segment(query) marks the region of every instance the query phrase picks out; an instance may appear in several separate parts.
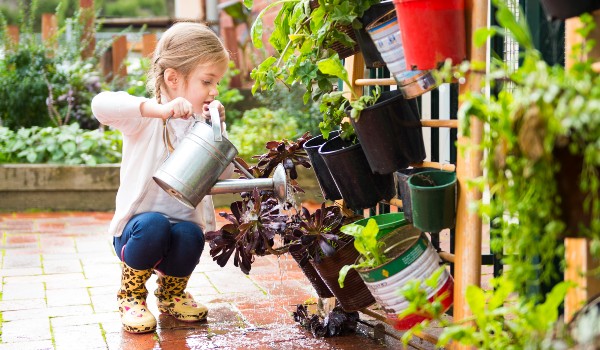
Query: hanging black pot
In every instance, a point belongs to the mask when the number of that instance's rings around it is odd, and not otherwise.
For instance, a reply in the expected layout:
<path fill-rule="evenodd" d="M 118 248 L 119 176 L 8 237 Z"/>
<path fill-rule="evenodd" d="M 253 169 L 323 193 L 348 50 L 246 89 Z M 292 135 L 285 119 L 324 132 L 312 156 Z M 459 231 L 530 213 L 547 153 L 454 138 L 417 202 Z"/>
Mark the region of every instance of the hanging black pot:
<path fill-rule="evenodd" d="M 379 174 L 390 174 L 397 170 L 407 168 L 410 163 L 421 163 L 426 156 L 422 133 L 422 129 L 418 113 L 415 99 L 405 99 L 399 90 L 382 92 L 382 94 L 375 105 L 366 108 L 362 111 L 358 120 L 350 118 L 372 171 Z"/>
<path fill-rule="evenodd" d="M 395 195 L 394 179 L 392 174 L 381 175 L 373 173 L 370 168 L 367 159 L 359 142 L 354 143 L 343 140 L 340 136 L 336 136 L 323 144 L 319 150 L 319 153 L 325 162 L 345 202 L 348 207 L 355 210 L 373 207 L 382 200 L 388 200 Z"/>
<path fill-rule="evenodd" d="M 392 1 L 375 4 L 365 11 L 363 15 L 359 20 L 362 24 L 361 29 L 355 29 L 356 36 L 356 40 L 363 56 L 366 68 L 377 68 L 384 67 L 386 64 L 370 36 L 365 29 L 370 24 L 375 20 L 384 14 L 394 9 L 394 5 Z"/>
<path fill-rule="evenodd" d="M 573 1 L 559 0 L 541 0 L 542 6 L 547 16 L 554 20 L 558 19 L 563 20 L 580 15 L 587 12 L 592 12 L 595 10 L 600 8 L 600 0 L 577 0 Z"/>
<path fill-rule="evenodd" d="M 413 222 L 412 211 L 410 188 L 408 184 L 408 180 L 411 175 L 426 171 L 435 170 L 437 169 L 425 167 L 423 168 L 419 168 L 403 169 L 398 171 L 394 173 L 396 179 L 397 187 L 397 192 L 402 201 L 402 210 L 406 219 L 411 223 Z"/>
<path fill-rule="evenodd" d="M 325 199 L 332 200 L 340 200 L 342 197 L 331 175 L 327 166 L 318 152 L 319 148 L 328 140 L 324 139 L 323 135 L 319 135 L 308 140 L 303 147 L 307 153 L 321 189 L 321 191 Z M 339 131 L 334 131 L 329 134 L 329 139 L 331 139 L 339 134 Z"/>
<path fill-rule="evenodd" d="M 370 306 L 376 302 L 373 296 L 356 270 L 352 269 L 348 272 L 343 289 L 338 284 L 339 272 L 343 266 L 356 263 L 360 255 L 354 246 L 354 240 L 347 242 L 342 242 L 335 254 L 329 257 L 323 257 L 319 264 L 310 259 L 310 263 L 321 277 L 323 281 L 336 298 L 337 301 L 346 312 L 358 311 Z"/>
<path fill-rule="evenodd" d="M 304 265 L 301 264 L 302 258 L 303 253 L 294 252 L 290 252 L 290 254 L 297 263 L 317 293 L 320 298 L 329 298 L 334 296 L 320 276 L 311 263 L 307 261 Z"/>

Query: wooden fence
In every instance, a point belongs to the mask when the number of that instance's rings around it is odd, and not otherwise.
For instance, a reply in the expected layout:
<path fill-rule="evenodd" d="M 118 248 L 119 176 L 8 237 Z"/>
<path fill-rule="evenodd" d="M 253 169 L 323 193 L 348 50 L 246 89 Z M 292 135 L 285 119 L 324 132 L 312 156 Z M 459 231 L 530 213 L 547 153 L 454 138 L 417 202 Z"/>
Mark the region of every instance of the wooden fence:
<path fill-rule="evenodd" d="M 151 57 L 156 46 L 157 41 L 157 37 L 155 33 L 146 33 L 142 35 L 140 42 L 128 42 L 126 36 L 121 34 L 114 35 L 112 44 L 101 58 L 100 63 L 102 70 L 102 74 L 110 80 L 115 77 L 127 77 L 127 68 L 125 64 L 125 60 L 129 52 L 132 51 L 141 53 L 142 57 Z M 84 28 L 81 42 L 87 46 L 82 49 L 82 57 L 87 58 L 92 56 L 94 52 L 96 44 L 95 31 L 95 16 L 93 6 L 93 0 L 80 0 L 80 6 L 82 13 L 80 19 Z M 41 19 L 42 23 L 41 28 L 41 40 L 49 45 L 56 45 L 56 36 L 58 32 L 58 22 L 55 14 L 51 13 L 43 13 Z M 16 25 L 9 25 L 7 34 L 10 40 L 14 43 L 18 43 L 20 39 L 19 27 Z"/>

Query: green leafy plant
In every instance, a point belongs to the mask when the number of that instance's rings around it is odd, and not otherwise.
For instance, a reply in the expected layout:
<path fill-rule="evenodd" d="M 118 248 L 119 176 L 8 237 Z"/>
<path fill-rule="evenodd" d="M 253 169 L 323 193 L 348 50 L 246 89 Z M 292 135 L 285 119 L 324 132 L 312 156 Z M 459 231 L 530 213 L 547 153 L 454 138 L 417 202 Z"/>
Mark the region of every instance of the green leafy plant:
<path fill-rule="evenodd" d="M 274 29 L 268 40 L 276 51 L 276 55 L 268 57 L 252 71 L 251 76 L 255 81 L 252 91 L 254 93 L 258 90 L 270 90 L 277 82 L 288 86 L 300 83 L 306 90 L 303 99 L 306 104 L 312 99 L 320 104 L 319 110 L 323 113 L 323 121 L 319 126 L 324 136 L 328 137 L 329 132 L 341 124 L 345 114 L 347 99 L 342 93 L 337 91 L 337 78 L 348 82 L 347 73 L 337 52 L 333 49 L 335 44 L 341 44 L 351 48 L 355 43 L 343 30 L 343 26 L 353 26 L 358 29 L 361 24 L 357 19 L 373 4 L 379 3 L 379 0 L 360 1 L 350 0 L 322 0 L 318 1 L 300 0 L 280 0 L 270 4 L 260 12 L 251 29 L 253 43 L 257 48 L 262 48 L 263 16 L 275 6 L 281 5 L 274 22 Z M 352 126 L 348 124 L 342 128 L 342 137 L 349 140 L 353 134 Z M 248 7 L 252 7 L 253 1 L 247 0 L 243 3 Z"/>
<path fill-rule="evenodd" d="M 558 310 L 571 284 L 565 281 L 558 284 L 548 293 L 544 302 L 540 303 L 518 297 L 518 289 L 514 283 L 506 278 L 501 277 L 490 281 L 495 289 L 487 291 L 473 285 L 468 286 L 466 292 L 466 300 L 473 315 L 459 323 L 444 316 L 441 301 L 445 296 L 439 296 L 432 302 L 427 301 L 427 293 L 420 280 L 410 281 L 399 291 L 411 304 L 399 317 L 413 314 L 424 315 L 427 319 L 409 330 L 401 337 L 405 345 L 417 333 L 424 331 L 434 320 L 443 330 L 436 345 L 442 347 L 454 342 L 480 349 L 550 349 L 571 348 L 573 341 L 565 331 Z M 439 273 L 428 278 L 424 283 L 430 286 L 435 286 Z"/>
<path fill-rule="evenodd" d="M 234 145 L 238 148 L 239 156 L 249 161 L 254 155 L 261 154 L 265 151 L 265 146 L 264 137 L 267 135 L 274 140 L 292 139 L 298 135 L 299 131 L 296 120 L 281 110 L 271 110 L 264 107 L 260 107 L 244 111 L 242 118 L 235 120 L 229 129 L 229 138 Z"/>
<path fill-rule="evenodd" d="M 383 242 L 377 240 L 377 235 L 380 230 L 376 221 L 377 220 L 370 218 L 365 226 L 356 224 L 352 224 L 344 226 L 340 229 L 342 232 L 350 236 L 354 237 L 354 245 L 360 256 L 359 262 L 351 265 L 346 265 L 340 270 L 338 280 L 339 285 L 343 288 L 346 276 L 350 269 L 371 268 L 379 266 L 389 261 L 389 258 L 385 256 L 385 251 L 389 250 L 389 248 L 384 251 L 385 245 Z"/>
<path fill-rule="evenodd" d="M 13 131 L 6 127 L 0 127 L 0 163 L 45 163 L 75 165 L 82 164 L 89 165 L 119 163 L 121 158 L 122 142 L 121 134 L 117 131 L 85 130 L 80 128 L 78 124 L 73 124 L 59 127 L 40 127 L 22 128 L 17 131 Z"/>

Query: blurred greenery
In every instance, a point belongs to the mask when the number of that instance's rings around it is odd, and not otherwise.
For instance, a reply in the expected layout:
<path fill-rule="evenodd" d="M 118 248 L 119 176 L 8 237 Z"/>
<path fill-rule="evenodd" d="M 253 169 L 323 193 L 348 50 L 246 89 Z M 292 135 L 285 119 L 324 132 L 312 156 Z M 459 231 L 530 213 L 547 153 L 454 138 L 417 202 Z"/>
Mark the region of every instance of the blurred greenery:
<path fill-rule="evenodd" d="M 94 6 L 99 16 L 114 17 L 138 17 L 161 16 L 169 16 L 174 8 L 174 0 L 94 0 Z M 44 0 L 38 2 L 35 12 L 34 30 L 39 31 L 41 21 L 40 18 L 42 13 L 54 13 L 60 2 L 61 8 L 58 14 L 59 21 L 74 15 L 79 7 L 79 0 Z M 5 16 L 8 24 L 18 24 L 19 12 L 27 12 L 32 7 L 31 4 L 36 0 L 0 0 L 0 10 Z"/>
<path fill-rule="evenodd" d="M 0 163 L 43 163 L 77 165 L 79 164 L 92 165 L 110 163 L 119 163 L 121 159 L 122 139 L 120 132 L 111 130 L 104 131 L 100 130 L 85 130 L 80 128 L 78 124 L 74 124 L 57 127 L 42 127 L 36 126 L 29 128 L 21 128 L 17 132 L 5 127 L 0 127 Z"/>

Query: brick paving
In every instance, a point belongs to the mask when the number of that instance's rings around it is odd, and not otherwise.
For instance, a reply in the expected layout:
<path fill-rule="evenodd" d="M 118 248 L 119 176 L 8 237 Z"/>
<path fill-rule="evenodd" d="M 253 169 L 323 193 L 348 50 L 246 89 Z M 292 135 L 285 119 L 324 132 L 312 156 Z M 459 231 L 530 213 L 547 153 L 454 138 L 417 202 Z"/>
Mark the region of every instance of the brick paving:
<path fill-rule="evenodd" d="M 0 213 L 1 248 L 0 275 L 1 350 L 10 349 L 298 349 L 400 349 L 402 344 L 389 335 L 382 341 L 371 337 L 376 320 L 361 314 L 361 319 L 369 325 L 361 325 L 358 334 L 328 338 L 315 338 L 296 324 L 291 316 L 296 304 L 316 299 L 316 294 L 291 257 L 259 257 L 253 265 L 250 276 L 245 275 L 231 263 L 222 268 L 213 262 L 206 249 L 190 280 L 188 290 L 211 310 L 206 323 L 183 323 L 165 315 L 159 315 L 152 292 L 156 287 L 155 275 L 147 284 L 150 293 L 148 299 L 149 308 L 158 318 L 158 329 L 154 334 L 134 335 L 122 331 L 116 304 L 116 295 L 120 281 L 120 265 L 106 231 L 112 214 L 96 212 L 64 212 L 52 213 L 41 212 L 37 213 Z M 429 343 L 416 341 L 415 348 L 431 348 Z"/>

